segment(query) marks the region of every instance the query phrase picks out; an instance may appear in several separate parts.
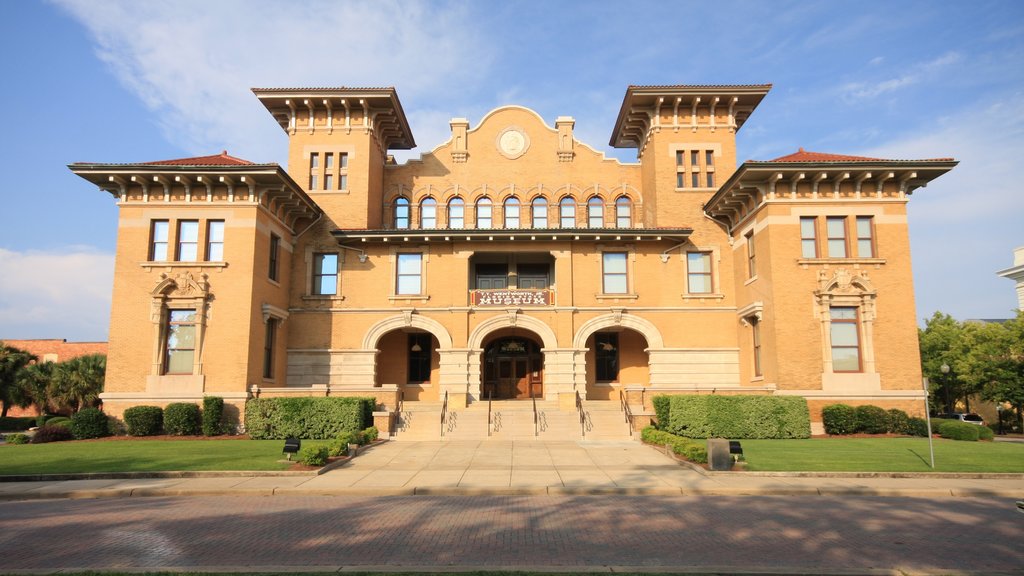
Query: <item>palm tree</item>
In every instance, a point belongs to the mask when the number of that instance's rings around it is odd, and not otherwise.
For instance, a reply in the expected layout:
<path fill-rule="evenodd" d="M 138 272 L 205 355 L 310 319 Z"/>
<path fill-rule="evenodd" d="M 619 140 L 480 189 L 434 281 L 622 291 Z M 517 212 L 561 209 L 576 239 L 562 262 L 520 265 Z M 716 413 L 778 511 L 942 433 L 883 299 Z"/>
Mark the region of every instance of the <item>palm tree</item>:
<path fill-rule="evenodd" d="M 0 342 L 0 402 L 3 406 L 0 410 L 0 417 L 6 417 L 10 406 L 20 402 L 16 381 L 19 372 L 30 363 L 37 360 L 36 356 L 28 352 L 15 347 L 6 346 L 3 342 Z"/>
<path fill-rule="evenodd" d="M 49 361 L 31 364 L 21 369 L 16 376 L 13 401 L 14 405 L 24 408 L 32 405 L 36 407 L 38 414 L 46 413 L 51 408 L 49 398 L 49 390 L 52 385 L 57 364 Z"/>
<path fill-rule="evenodd" d="M 51 386 L 48 391 L 50 400 L 56 404 L 69 408 L 73 414 L 81 408 L 99 405 L 99 395 L 103 389 L 105 374 L 106 355 L 100 354 L 93 354 L 74 358 L 58 364 Z"/>

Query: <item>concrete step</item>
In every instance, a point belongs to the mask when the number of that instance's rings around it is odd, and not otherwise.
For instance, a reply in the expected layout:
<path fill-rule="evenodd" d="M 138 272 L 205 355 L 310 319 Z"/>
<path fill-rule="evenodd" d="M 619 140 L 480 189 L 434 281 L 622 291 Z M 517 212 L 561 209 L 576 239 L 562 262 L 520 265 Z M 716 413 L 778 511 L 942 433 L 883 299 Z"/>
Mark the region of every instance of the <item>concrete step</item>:
<path fill-rule="evenodd" d="M 628 440 L 631 438 L 629 425 L 626 423 L 625 418 L 622 412 L 618 411 L 585 410 L 586 424 L 586 433 L 585 438 L 595 440 L 599 439 L 603 440 L 607 439 Z"/>
<path fill-rule="evenodd" d="M 394 440 L 436 440 L 440 438 L 440 407 L 435 411 L 414 411 L 404 410 L 399 414 L 395 429 Z"/>
<path fill-rule="evenodd" d="M 526 400 L 497 400 L 491 402 L 491 408 L 493 412 L 503 411 L 501 412 L 521 411 L 533 413 L 533 402 Z M 537 400 L 536 405 L 538 411 L 553 410 L 557 410 L 559 406 L 558 401 Z M 466 409 L 476 411 L 482 411 L 486 413 L 488 409 L 488 403 L 485 399 L 471 403 Z"/>

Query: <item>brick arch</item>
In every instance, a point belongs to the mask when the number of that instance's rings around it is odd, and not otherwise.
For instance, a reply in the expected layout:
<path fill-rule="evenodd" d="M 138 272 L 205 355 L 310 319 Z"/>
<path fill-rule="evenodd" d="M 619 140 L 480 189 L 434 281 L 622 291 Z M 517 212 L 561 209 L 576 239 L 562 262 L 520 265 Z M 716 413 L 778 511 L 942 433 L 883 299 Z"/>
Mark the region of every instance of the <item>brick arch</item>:
<path fill-rule="evenodd" d="M 587 339 L 597 331 L 607 328 L 618 327 L 631 329 L 643 335 L 647 342 L 649 349 L 659 349 L 664 347 L 662 335 L 656 326 L 650 321 L 638 316 L 630 314 L 606 314 L 589 320 L 579 327 L 573 341 L 573 347 L 577 349 L 585 348 Z"/>
<path fill-rule="evenodd" d="M 533 332 L 539 336 L 545 349 L 554 349 L 558 347 L 557 338 L 554 332 L 549 325 L 535 318 L 519 314 L 507 314 L 493 317 L 479 324 L 469 335 L 468 344 L 469 349 L 482 349 L 484 339 L 490 334 L 497 330 L 504 328 L 522 328 Z"/>
<path fill-rule="evenodd" d="M 383 336 L 392 331 L 404 328 L 416 328 L 431 333 L 438 341 L 439 349 L 449 349 L 453 347 L 453 342 L 450 334 L 444 326 L 436 321 L 416 314 L 398 315 L 390 317 L 376 323 L 367 331 L 362 344 L 363 350 L 374 350 Z"/>

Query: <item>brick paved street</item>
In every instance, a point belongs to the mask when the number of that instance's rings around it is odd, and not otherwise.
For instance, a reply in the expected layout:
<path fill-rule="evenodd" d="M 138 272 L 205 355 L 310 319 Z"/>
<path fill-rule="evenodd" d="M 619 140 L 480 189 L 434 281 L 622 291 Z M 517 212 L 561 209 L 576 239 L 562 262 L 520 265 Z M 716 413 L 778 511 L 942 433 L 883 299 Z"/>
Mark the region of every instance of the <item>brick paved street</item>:
<path fill-rule="evenodd" d="M 0 503 L 0 569 L 239 567 L 282 566 L 295 568 L 369 566 L 597 567 L 608 566 L 755 568 L 790 567 L 799 570 L 901 568 L 911 572 L 948 570 L 980 572 L 1019 571 L 1024 567 L 1024 515 L 1014 512 L 1012 500 L 970 499 L 786 497 L 518 496 L 448 496 L 380 497 L 338 496 L 214 497 L 20 501 Z"/>

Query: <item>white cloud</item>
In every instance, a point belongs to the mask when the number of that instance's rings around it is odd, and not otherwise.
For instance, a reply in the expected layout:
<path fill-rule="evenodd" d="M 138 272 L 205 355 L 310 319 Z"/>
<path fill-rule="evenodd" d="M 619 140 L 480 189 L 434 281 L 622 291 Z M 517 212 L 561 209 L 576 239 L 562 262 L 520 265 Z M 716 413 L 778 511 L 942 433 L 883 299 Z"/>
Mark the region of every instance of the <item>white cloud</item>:
<path fill-rule="evenodd" d="M 302 3 L 242 0 L 157 2 L 72 0 L 54 0 L 93 33 L 99 57 L 109 64 L 117 78 L 159 116 L 166 139 L 198 155 L 227 148 L 234 154 L 260 162 L 284 157 L 284 135 L 248 89 L 252 87 L 304 86 L 314 83 L 323 86 L 397 86 L 402 98 L 418 101 L 427 94 L 443 99 L 477 77 L 490 61 L 487 43 L 478 38 L 465 4 L 385 1 L 340 3 L 325 0 Z M 415 107 L 405 110 L 414 117 Z"/>
<path fill-rule="evenodd" d="M 72 246 L 61 250 L 20 252 L 0 248 L 0 317 L 0 338 L 20 339 L 41 338 L 63 338 L 80 341 L 107 341 L 113 281 L 114 256 L 89 247 Z"/>
<path fill-rule="evenodd" d="M 842 97 L 848 101 L 857 101 L 871 99 L 887 93 L 903 89 L 934 77 L 942 70 L 963 60 L 963 56 L 956 52 L 949 52 L 932 60 L 909 67 L 908 71 L 896 77 L 884 80 L 852 82 L 839 87 Z M 875 58 L 869 63 L 873 65 L 881 63 L 880 58 Z"/>

